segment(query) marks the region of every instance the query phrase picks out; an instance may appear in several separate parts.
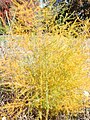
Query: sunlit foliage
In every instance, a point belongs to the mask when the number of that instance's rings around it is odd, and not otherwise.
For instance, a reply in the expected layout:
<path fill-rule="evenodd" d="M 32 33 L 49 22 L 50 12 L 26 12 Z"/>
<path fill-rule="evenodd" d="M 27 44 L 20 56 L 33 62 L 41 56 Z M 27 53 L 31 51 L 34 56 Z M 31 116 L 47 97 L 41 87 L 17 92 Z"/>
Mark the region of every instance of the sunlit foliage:
<path fill-rule="evenodd" d="M 29 119 L 42 120 L 46 120 L 51 119 L 51 120 L 61 112 L 67 115 L 76 113 L 84 108 L 84 106 L 88 105 L 87 100 L 88 102 L 88 96 L 86 99 L 83 94 L 83 91 L 87 90 L 88 91 L 90 87 L 90 84 L 88 76 L 88 70 L 86 70 L 86 62 L 87 56 L 85 52 L 84 44 L 86 39 L 90 36 L 89 32 L 90 26 L 89 20 L 75 22 L 71 25 L 70 23 L 66 22 L 66 24 L 59 25 L 54 23 L 52 19 L 50 23 L 50 18 L 53 18 L 51 10 L 49 14 L 50 8 L 40 9 L 38 6 L 34 9 L 28 9 L 25 5 L 27 6 L 27 2 L 21 5 L 15 1 L 14 0 L 16 6 L 15 9 L 15 14 L 17 19 L 13 20 L 11 25 L 12 31 L 10 31 L 11 36 L 8 37 L 7 46 L 4 56 L 0 61 L 0 87 L 2 98 L 1 96 L 1 101 L 0 112 L 1 116 L 6 116 L 7 119 L 19 119 L 25 116 Z M 33 5 L 32 1 L 29 5 Z M 47 27 L 49 23 L 50 27 Z"/>

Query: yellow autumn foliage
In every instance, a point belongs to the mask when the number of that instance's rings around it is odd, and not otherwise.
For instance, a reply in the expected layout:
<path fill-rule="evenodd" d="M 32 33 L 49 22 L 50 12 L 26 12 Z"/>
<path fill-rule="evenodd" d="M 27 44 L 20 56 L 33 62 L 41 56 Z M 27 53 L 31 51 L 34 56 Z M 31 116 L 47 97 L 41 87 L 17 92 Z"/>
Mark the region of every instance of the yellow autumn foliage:
<path fill-rule="evenodd" d="M 0 107 L 0 115 L 5 116 L 9 120 L 20 119 L 20 115 L 33 116 L 35 120 L 44 120 L 53 119 L 53 116 L 57 116 L 60 111 L 66 114 L 72 113 L 76 113 L 81 110 L 84 106 L 84 99 L 83 90 L 89 90 L 90 84 L 88 76 L 88 70 L 85 70 L 86 66 L 86 61 L 87 57 L 84 46 L 85 41 L 89 35 L 88 29 L 90 29 L 90 25 L 89 20 L 83 21 L 77 23 L 76 21 L 71 25 L 67 23 L 65 25 L 59 26 L 59 30 L 57 26 L 52 25 L 52 33 L 48 32 L 43 33 L 44 27 L 42 24 L 37 30 L 35 27 L 34 31 L 24 32 L 21 31 L 30 28 L 31 26 L 25 25 L 27 26 L 22 26 L 22 30 L 20 30 L 20 27 L 18 23 L 23 23 L 24 19 L 27 19 L 22 16 L 21 12 L 17 22 L 12 23 L 12 31 L 11 37 L 8 38 L 7 51 L 4 56 L 0 61 L 0 85 L 2 92 L 7 93 L 4 103 Z M 47 18 L 47 14 L 45 12 L 44 17 Z M 19 7 L 20 11 L 22 11 L 22 8 Z M 46 18 L 47 24 L 49 19 Z M 38 26 L 39 22 L 35 21 Z M 17 29 L 13 29 L 13 28 L 17 27 Z M 2 96 L 2 102 L 4 99 Z M 28 15 L 29 10 L 26 14 Z M 13 26 L 13 24 L 16 25 L 18 26 Z M 48 9 L 44 9 L 44 11 L 47 10 Z M 82 27 L 82 23 L 84 24 Z M 76 29 L 79 28 L 81 29 Z"/>

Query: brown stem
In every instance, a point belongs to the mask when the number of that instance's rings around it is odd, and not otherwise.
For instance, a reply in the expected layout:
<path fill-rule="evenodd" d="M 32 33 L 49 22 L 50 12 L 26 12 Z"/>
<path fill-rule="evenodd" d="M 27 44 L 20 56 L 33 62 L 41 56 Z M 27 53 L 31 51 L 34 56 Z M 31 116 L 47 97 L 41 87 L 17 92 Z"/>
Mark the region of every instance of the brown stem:
<path fill-rule="evenodd" d="M 3 17 L 0 16 L 2 27 L 5 27 L 6 25 L 5 21 L 4 21 Z"/>

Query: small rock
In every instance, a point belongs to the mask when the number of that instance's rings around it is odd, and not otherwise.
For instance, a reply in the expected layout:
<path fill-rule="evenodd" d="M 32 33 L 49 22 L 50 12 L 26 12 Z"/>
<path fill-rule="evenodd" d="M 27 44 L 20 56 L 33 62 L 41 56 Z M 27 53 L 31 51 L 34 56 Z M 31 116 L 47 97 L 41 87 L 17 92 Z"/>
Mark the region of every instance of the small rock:
<path fill-rule="evenodd" d="M 87 97 L 89 97 L 89 92 L 88 91 L 84 91 L 84 93 L 83 94 Z"/>
<path fill-rule="evenodd" d="M 6 120 L 6 117 L 2 117 L 2 120 Z"/>

